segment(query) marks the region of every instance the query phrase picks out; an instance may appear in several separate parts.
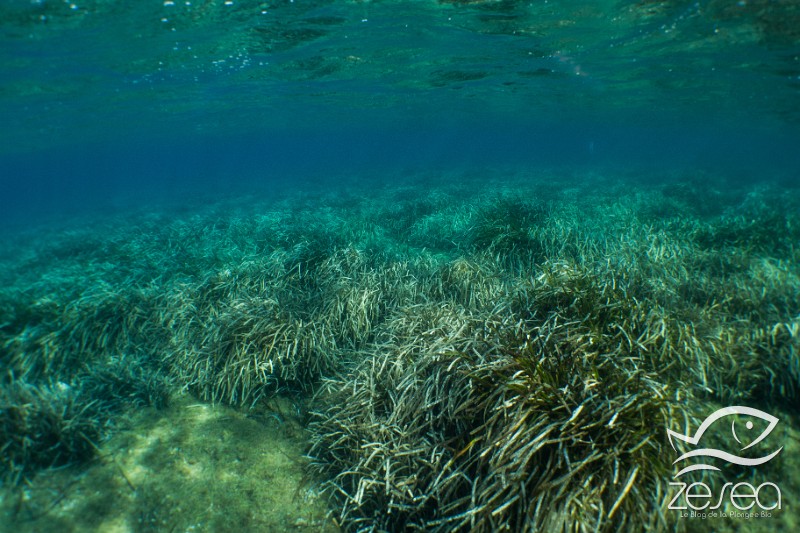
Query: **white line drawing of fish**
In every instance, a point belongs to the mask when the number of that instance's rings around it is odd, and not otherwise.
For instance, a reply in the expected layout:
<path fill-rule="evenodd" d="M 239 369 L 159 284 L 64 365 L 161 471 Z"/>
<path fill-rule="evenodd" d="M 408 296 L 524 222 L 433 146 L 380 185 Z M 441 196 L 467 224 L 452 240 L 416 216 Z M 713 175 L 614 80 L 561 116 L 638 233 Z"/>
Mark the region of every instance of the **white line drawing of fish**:
<path fill-rule="evenodd" d="M 667 430 L 669 440 L 672 447 L 676 450 L 673 437 L 696 447 L 704 433 L 713 423 L 724 417 L 732 415 L 746 415 L 762 419 L 768 422 L 768 426 L 760 435 L 747 445 L 742 447 L 740 451 L 745 450 L 764 440 L 778 424 L 779 419 L 761 410 L 744 406 L 728 406 L 720 409 L 711 414 L 702 422 L 693 436 L 681 434 L 671 430 Z M 745 458 L 720 450 L 712 448 L 704 448 L 693 450 L 683 454 L 675 460 L 673 464 L 696 457 L 712 457 L 721 459 L 730 463 L 742 466 L 758 466 L 771 460 L 783 450 L 783 446 L 766 456 L 758 458 Z M 676 473 L 674 477 L 677 478 L 686 473 L 699 470 L 709 470 L 720 471 L 717 467 L 703 463 L 687 466 Z M 737 443 L 742 444 L 736 430 L 736 417 L 731 422 L 731 433 Z M 749 430 L 753 428 L 753 422 L 748 420 L 744 426 Z"/>

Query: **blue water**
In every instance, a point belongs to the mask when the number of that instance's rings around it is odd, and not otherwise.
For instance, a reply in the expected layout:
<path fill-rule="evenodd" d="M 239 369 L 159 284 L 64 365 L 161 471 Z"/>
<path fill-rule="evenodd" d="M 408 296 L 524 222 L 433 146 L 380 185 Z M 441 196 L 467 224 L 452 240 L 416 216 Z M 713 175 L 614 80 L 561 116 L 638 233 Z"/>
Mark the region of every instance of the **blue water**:
<path fill-rule="evenodd" d="M 723 405 L 752 405 L 782 420 L 768 446 L 786 446 L 778 460 L 759 471 L 728 471 L 716 481 L 770 480 L 784 489 L 785 509 L 770 520 L 714 523 L 717 530 L 791 530 L 797 523 L 800 348 L 800 2 L 767 0 L 0 0 L 0 531 L 57 531 L 118 528 L 187 531 L 445 530 L 459 522 L 465 530 L 635 530 L 708 529 L 665 511 L 675 457 L 664 430 L 689 432 Z M 227 413 L 212 425 L 206 401 L 234 404 L 261 432 L 231 424 Z M 292 506 L 271 498 L 272 491 L 292 498 Z M 282 455 L 274 465 L 263 450 Z"/>
<path fill-rule="evenodd" d="M 420 172 L 518 167 L 632 168 L 655 179 L 667 172 L 715 171 L 734 180 L 798 179 L 800 156 L 800 8 L 789 2 L 527 2 L 497 1 L 339 2 L 307 0 L 156 2 L 5 0 L 0 7 L 0 224 L 18 225 L 56 215 L 228 192 L 260 190 L 357 174 L 377 181 Z"/>

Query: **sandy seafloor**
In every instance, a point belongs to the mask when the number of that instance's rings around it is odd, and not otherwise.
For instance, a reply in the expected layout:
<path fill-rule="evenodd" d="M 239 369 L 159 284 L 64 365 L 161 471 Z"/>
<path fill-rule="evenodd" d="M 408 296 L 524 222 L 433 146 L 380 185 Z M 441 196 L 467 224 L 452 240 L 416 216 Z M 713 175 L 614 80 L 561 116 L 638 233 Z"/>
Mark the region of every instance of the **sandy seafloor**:
<path fill-rule="evenodd" d="M 156 412 L 146 409 L 121 422 L 113 437 L 101 445 L 97 457 L 87 464 L 44 473 L 23 489 L 3 489 L 3 531 L 59 531 L 337 531 L 327 506 L 303 471 L 304 431 L 292 414 L 291 405 L 278 406 L 279 399 L 272 403 L 276 412 L 260 417 L 221 406 L 214 406 L 185 396 L 176 399 L 169 408 Z"/>

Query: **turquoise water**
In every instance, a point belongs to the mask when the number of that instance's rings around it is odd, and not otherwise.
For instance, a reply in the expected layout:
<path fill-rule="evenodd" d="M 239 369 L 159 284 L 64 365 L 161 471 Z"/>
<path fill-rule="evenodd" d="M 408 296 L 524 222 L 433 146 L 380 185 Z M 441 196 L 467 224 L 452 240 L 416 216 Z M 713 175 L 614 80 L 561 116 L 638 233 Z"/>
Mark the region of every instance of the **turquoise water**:
<path fill-rule="evenodd" d="M 796 531 L 800 525 L 800 449 L 800 3 L 783 1 L 462 1 L 4 0 L 0 10 L 0 531 Z M 769 463 L 748 467 L 711 455 L 717 471 L 688 469 L 683 481 L 708 484 L 726 514 L 742 509 L 724 493 L 726 480 L 766 487 L 762 511 L 781 488 L 783 507 L 761 517 L 689 517 L 674 508 L 676 465 L 689 447 L 673 443 L 667 431 L 687 437 L 724 406 L 747 406 L 777 423 L 759 438 L 740 409 L 708 431 L 703 444 L 755 461 L 781 448 Z"/>
<path fill-rule="evenodd" d="M 386 168 L 424 168 L 510 163 L 529 166 L 538 164 L 645 163 L 658 167 L 704 165 L 763 173 L 796 173 L 800 80 L 799 11 L 792 2 L 617 2 L 416 1 L 410 2 L 253 1 L 131 2 L 88 0 L 83 2 L 7 0 L 0 7 L 0 81 L 0 163 L 3 217 L 111 203 L 148 193 L 183 195 L 200 190 L 260 185 L 291 176 L 349 173 L 386 174 Z"/>

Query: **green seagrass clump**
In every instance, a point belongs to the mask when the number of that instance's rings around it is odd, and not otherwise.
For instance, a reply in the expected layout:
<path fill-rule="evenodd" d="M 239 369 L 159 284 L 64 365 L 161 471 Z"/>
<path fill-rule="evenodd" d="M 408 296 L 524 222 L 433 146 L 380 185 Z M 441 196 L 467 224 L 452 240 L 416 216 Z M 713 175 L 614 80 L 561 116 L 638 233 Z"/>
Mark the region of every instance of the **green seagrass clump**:
<path fill-rule="evenodd" d="M 0 387 L 0 463 L 5 478 L 15 484 L 42 469 L 61 466 L 87 459 L 93 455 L 105 421 L 100 405 L 89 398 L 73 385 L 61 382 L 39 385 L 35 385 L 15 380 Z"/>
<path fill-rule="evenodd" d="M 505 529 L 525 531 L 566 530 L 576 526 L 601 530 L 664 528 L 669 520 L 659 495 L 664 495 L 671 461 L 665 450 L 665 429 L 678 420 L 673 390 L 629 359 L 616 360 L 593 347 L 591 330 L 579 324 L 559 321 L 556 317 L 541 323 L 510 321 L 495 317 L 487 322 L 457 307 L 433 308 L 414 308 L 421 328 L 409 328 L 408 314 L 402 313 L 386 327 L 403 329 L 346 375 L 328 384 L 327 408 L 314 414 L 312 454 L 321 470 L 333 476 L 327 487 L 341 507 L 341 521 L 354 529 L 369 527 L 387 530 L 495 531 Z"/>

